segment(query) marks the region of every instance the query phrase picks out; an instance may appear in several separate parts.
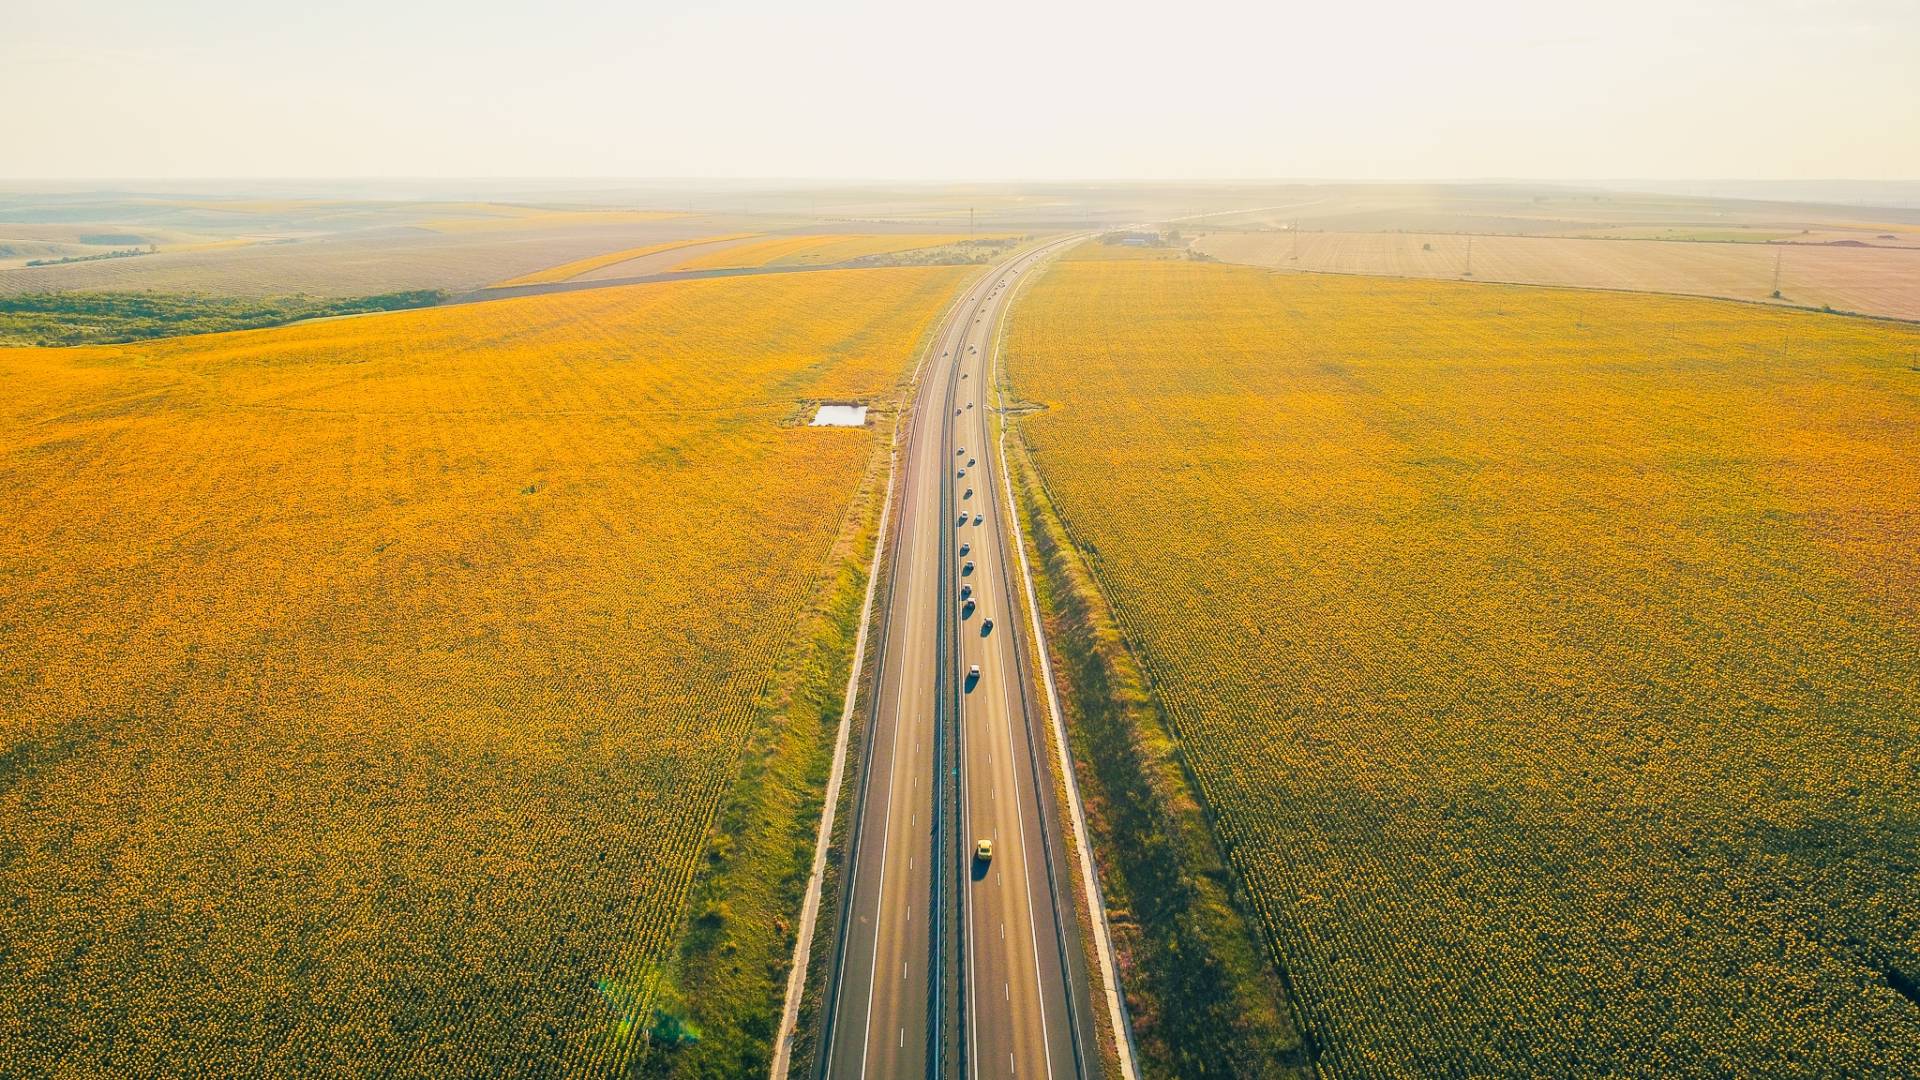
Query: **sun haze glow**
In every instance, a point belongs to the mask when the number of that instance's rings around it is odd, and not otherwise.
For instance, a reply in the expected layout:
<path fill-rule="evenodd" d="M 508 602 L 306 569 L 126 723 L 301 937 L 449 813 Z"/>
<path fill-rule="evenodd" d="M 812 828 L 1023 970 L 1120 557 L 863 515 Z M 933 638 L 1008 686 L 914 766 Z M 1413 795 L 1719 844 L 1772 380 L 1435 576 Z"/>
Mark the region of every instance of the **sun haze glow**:
<path fill-rule="evenodd" d="M 684 5 L 571 0 L 533 4 L 363 1 L 283 6 L 244 0 L 12 0 L 0 44 L 0 177 L 569 176 L 993 178 L 1412 177 L 1916 178 L 1920 165 L 1920 6 L 1905 0 L 1639 0 L 1592 5 L 1477 0 L 1461 3 L 1042 3 L 996 0 L 954 5 L 840 0 L 799 4 L 736 0 Z"/>

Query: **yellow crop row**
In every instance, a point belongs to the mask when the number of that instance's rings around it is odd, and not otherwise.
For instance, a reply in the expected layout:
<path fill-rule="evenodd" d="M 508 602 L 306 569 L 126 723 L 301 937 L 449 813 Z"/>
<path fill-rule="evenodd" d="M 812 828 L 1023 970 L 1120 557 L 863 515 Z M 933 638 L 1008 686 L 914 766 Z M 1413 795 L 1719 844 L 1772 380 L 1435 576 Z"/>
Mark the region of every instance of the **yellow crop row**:
<path fill-rule="evenodd" d="M 1155 687 L 1330 1076 L 1920 1075 L 1920 1013 L 1895 985 L 1916 972 L 1920 876 L 1913 873 L 1920 773 L 1920 330 L 1725 302 L 1469 284 L 1280 274 L 1200 262 L 1062 261 L 1016 309 L 1008 367 L 1016 395 L 1045 405 L 1017 426 Z"/>
<path fill-rule="evenodd" d="M 874 430 L 811 429 L 794 423 L 797 399 L 889 396 L 958 280 L 949 267 L 675 282 L 578 292 L 101 349 L 0 349 L 0 467 L 8 486 L 0 549 L 0 849 L 0 1072 L 22 1075 L 623 1075 L 644 1042 L 658 970 L 673 953 L 708 831 L 797 620 L 822 588 L 850 500 L 879 447 Z"/>
<path fill-rule="evenodd" d="M 591 256 L 513 278 L 496 284 L 494 288 L 562 282 L 596 270 L 645 256 L 694 246 L 747 238 L 757 234 L 747 233 L 736 233 L 670 241 Z"/>

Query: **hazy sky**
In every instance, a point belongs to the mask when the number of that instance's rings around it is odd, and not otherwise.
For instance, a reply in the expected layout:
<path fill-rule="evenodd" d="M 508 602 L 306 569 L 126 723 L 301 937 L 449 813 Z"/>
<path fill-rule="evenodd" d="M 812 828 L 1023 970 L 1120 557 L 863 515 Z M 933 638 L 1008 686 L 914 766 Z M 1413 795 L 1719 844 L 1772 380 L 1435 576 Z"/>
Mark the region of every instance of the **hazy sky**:
<path fill-rule="evenodd" d="M 1202 0 L 1125 3 L 690 0 L 676 4 L 596 0 L 504 4 L 478 0 L 338 0 L 284 4 L 247 0 L 0 0 L 0 177 L 480 176 L 1023 178 L 1588 178 L 1597 177 L 1920 178 L 1920 0 L 1678 0 L 1224 3 Z"/>

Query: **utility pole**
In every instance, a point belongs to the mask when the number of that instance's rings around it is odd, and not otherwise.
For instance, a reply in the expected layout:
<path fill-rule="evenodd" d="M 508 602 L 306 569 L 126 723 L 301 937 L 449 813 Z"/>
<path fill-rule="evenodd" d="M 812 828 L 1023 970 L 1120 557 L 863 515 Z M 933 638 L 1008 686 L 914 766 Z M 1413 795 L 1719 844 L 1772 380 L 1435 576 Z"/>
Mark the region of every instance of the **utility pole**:
<path fill-rule="evenodd" d="M 1773 276 L 1772 298 L 1781 298 L 1781 271 L 1784 251 L 1776 251 L 1776 260 Z"/>
<path fill-rule="evenodd" d="M 1462 276 L 1472 277 L 1471 260 L 1472 242 L 1473 236 L 1469 233 L 1467 240 L 1465 262 L 1465 268 Z"/>

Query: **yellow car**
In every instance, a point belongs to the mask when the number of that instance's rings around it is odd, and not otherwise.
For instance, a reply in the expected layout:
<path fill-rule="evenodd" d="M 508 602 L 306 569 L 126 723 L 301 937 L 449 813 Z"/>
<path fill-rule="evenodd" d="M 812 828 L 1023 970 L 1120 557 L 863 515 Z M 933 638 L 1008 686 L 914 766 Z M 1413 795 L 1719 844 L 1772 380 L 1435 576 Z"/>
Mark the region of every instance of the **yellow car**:
<path fill-rule="evenodd" d="M 976 847 L 976 858 L 982 862 L 987 862 L 991 860 L 993 851 L 991 839 L 980 839 Z"/>

